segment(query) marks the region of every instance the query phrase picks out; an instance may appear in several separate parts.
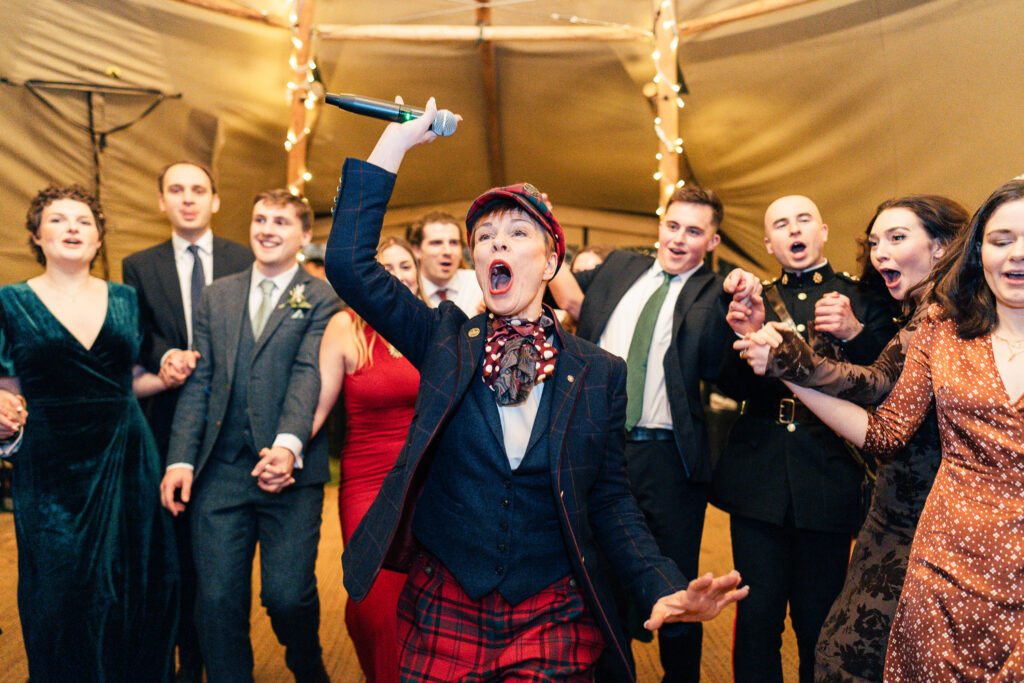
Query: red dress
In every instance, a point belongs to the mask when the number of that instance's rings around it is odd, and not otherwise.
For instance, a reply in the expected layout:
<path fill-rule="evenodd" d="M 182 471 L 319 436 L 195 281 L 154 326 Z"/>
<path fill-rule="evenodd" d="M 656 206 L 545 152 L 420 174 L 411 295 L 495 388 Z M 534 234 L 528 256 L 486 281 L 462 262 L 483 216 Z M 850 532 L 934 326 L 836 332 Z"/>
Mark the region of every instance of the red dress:
<path fill-rule="evenodd" d="M 371 361 L 355 372 L 345 376 L 342 392 L 347 416 L 347 431 L 340 459 L 339 513 L 344 541 L 346 545 L 376 496 L 386 475 L 393 465 L 404 443 L 412 419 L 419 382 L 419 372 L 403 357 L 393 357 L 387 342 L 367 326 L 365 330 L 367 345 L 376 336 Z M 396 620 L 398 597 L 406 578 L 404 574 L 382 569 L 367 597 L 360 604 L 350 600 L 346 603 L 345 622 L 368 683 L 397 683 L 399 676 Z"/>

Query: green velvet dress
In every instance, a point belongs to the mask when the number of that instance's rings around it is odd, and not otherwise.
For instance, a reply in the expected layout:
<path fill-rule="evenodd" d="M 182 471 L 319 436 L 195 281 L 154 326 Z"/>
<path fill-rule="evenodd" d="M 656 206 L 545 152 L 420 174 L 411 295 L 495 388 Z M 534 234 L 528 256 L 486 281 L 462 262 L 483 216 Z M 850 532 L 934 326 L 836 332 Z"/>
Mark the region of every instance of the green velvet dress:
<path fill-rule="evenodd" d="M 132 368 L 139 350 L 138 305 L 133 288 L 109 282 L 107 314 L 98 336 L 89 350 L 74 338 L 24 282 L 0 288 L 0 375 L 19 377 L 29 414 L 21 446 L 14 456 L 13 495 L 19 571 L 18 604 L 31 681 L 167 681 L 173 674 L 173 650 L 177 621 L 178 569 L 170 518 L 158 502 L 161 470 L 157 448 L 132 391 Z"/>

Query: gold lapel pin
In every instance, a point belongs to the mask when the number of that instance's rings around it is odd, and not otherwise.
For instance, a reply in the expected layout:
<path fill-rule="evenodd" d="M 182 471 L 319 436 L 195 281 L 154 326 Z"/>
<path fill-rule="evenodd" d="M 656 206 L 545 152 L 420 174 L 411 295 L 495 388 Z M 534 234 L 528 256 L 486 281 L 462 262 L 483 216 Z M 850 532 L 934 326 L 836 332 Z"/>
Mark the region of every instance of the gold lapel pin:
<path fill-rule="evenodd" d="M 469 338 L 473 338 L 477 337 L 480 333 L 480 328 L 476 327 L 469 329 L 467 334 Z"/>

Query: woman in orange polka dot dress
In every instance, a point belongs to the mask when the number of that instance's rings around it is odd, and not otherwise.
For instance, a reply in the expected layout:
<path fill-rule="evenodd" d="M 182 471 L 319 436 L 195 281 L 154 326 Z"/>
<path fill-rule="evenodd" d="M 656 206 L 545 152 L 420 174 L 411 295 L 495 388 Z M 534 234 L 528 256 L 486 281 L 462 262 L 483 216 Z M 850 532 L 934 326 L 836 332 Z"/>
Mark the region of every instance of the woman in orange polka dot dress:
<path fill-rule="evenodd" d="M 873 415 L 848 402 L 793 385 L 792 390 L 833 429 L 871 453 L 882 455 L 902 447 L 918 428 L 934 401 L 939 422 L 943 459 L 917 528 L 906 579 L 891 633 L 885 665 L 885 681 L 1024 681 L 1024 181 L 1011 181 L 993 193 L 973 217 L 964 246 L 947 265 L 934 290 L 935 305 L 912 339 L 902 374 L 890 396 Z"/>

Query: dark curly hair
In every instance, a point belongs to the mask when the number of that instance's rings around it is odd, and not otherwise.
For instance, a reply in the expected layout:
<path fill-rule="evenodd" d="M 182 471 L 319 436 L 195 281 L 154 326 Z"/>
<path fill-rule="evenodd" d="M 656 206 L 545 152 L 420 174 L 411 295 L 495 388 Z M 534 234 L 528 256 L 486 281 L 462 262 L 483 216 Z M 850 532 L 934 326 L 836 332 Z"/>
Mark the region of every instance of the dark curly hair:
<path fill-rule="evenodd" d="M 964 235 L 934 269 L 932 277 L 935 283 L 931 298 L 942 307 L 941 319 L 954 319 L 958 335 L 964 339 L 973 339 L 989 333 L 997 323 L 996 301 L 984 275 L 981 252 L 985 229 L 993 214 L 1004 204 L 1024 200 L 1024 180 L 1014 180 L 1006 183 L 993 192 L 974 214 Z"/>
<path fill-rule="evenodd" d="M 92 212 L 102 245 L 105 233 L 105 217 L 98 199 L 91 192 L 81 185 L 75 184 L 61 186 L 52 184 L 39 191 L 33 199 L 26 214 L 26 228 L 30 234 L 28 241 L 29 246 L 38 263 L 46 266 L 46 258 L 40 246 L 33 241 L 33 237 L 38 239 L 43 210 L 52 203 L 61 199 L 68 199 L 80 202 L 87 205 Z"/>

